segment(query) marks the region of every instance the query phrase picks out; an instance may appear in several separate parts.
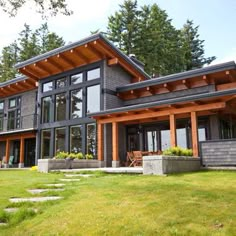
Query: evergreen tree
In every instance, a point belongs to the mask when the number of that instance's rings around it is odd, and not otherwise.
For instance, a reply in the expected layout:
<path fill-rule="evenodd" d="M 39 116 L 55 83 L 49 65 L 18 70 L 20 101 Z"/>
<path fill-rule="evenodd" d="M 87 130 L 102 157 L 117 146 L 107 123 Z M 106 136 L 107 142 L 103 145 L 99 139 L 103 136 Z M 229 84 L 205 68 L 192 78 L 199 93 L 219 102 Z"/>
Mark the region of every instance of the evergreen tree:
<path fill-rule="evenodd" d="M 181 31 L 182 46 L 184 63 L 184 70 L 189 70 L 202 67 L 206 64 L 210 64 L 212 61 L 216 59 L 216 57 L 207 57 L 209 58 L 204 57 L 204 40 L 200 40 L 198 32 L 199 26 L 194 27 L 193 21 L 187 20 L 186 25 L 185 23 Z"/>
<path fill-rule="evenodd" d="M 65 43 L 63 39 L 53 32 L 49 31 L 47 24 L 43 24 L 40 28 L 33 31 L 31 30 L 29 25 L 25 24 L 23 30 L 19 33 L 19 37 L 14 43 L 2 49 L 2 54 L 0 57 L 0 82 L 12 79 L 17 75 L 17 71 L 14 68 L 14 66 L 17 62 L 26 60 L 33 57 L 64 45 Z"/>

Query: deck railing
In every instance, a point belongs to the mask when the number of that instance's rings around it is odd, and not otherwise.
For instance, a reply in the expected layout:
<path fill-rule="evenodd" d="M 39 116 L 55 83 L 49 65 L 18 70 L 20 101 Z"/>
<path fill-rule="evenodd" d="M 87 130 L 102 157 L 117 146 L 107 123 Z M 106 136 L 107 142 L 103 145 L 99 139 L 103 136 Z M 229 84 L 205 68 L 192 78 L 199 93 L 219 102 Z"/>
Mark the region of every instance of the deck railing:
<path fill-rule="evenodd" d="M 38 116 L 35 114 L 29 114 L 31 115 L 19 116 L 21 117 L 7 118 L 1 118 L 0 116 L 0 133 L 9 131 L 25 129 L 36 128 L 37 124 Z"/>

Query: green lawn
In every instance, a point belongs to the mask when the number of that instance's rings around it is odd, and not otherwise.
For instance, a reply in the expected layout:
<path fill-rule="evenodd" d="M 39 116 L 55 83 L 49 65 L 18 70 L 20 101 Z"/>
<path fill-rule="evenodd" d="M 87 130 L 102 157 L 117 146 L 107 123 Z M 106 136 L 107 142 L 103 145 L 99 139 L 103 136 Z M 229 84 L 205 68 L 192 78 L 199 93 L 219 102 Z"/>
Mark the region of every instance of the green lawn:
<path fill-rule="evenodd" d="M 30 171 L 0 171 L 0 219 L 9 221 L 9 226 L 0 228 L 0 235 L 97 235 L 194 235 L 236 235 L 236 172 L 216 171 L 193 173 L 177 175 L 171 175 L 167 177 L 135 175 L 108 175 L 97 172 L 94 177 L 85 178 L 79 182 L 67 183 L 66 191 L 56 194 L 64 197 L 64 199 L 52 203 L 20 204 L 20 211 L 11 215 L 2 213 L 5 207 L 16 206 L 8 201 L 8 197 L 31 196 L 24 190 L 28 188 L 43 187 L 43 183 L 53 183 L 63 176 L 62 174 L 42 174 Z M 40 211 L 36 214 L 26 210 L 33 207 Z M 43 195 L 55 195 L 50 192 Z"/>

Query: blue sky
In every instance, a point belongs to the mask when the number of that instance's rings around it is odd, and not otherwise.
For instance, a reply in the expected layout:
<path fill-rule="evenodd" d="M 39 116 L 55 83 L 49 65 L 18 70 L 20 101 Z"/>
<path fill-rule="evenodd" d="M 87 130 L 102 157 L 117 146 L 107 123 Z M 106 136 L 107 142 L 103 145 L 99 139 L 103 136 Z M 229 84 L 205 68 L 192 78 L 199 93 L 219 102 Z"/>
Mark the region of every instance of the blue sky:
<path fill-rule="evenodd" d="M 205 40 L 205 50 L 206 56 L 216 56 L 217 58 L 216 63 L 236 59 L 236 32 L 235 28 L 236 18 L 236 1 L 232 0 L 148 0 L 138 0 L 138 4 L 140 5 L 157 3 L 162 9 L 166 11 L 169 16 L 172 20 L 174 27 L 181 28 L 187 19 L 193 20 L 196 26 L 200 26 L 199 30 L 200 38 Z M 107 17 L 119 9 L 118 5 L 124 1 L 122 0 L 99 0 L 101 1 L 89 0 L 84 1 L 78 0 L 67 0 L 70 7 L 74 10 L 74 14 L 69 17 L 59 15 L 55 18 L 48 19 L 48 22 L 50 29 L 60 35 L 68 42 L 73 42 L 89 35 L 91 31 L 98 29 L 105 31 L 107 23 Z M 33 28 L 39 27 L 43 22 L 40 17 L 31 9 L 34 7 L 29 4 L 14 18 L 9 18 L 7 15 L 0 11 L 0 20 L 1 24 L 0 39 L 0 49 L 4 46 L 9 44 L 18 37 L 18 33 L 22 30 L 25 22 L 29 24 Z"/>

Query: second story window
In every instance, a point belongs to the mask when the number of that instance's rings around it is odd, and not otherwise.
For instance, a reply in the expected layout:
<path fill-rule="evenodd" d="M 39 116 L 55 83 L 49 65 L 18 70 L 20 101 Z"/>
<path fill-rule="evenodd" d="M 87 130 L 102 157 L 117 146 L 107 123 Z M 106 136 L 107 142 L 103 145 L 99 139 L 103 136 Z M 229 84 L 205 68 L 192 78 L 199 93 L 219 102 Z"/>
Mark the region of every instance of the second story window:
<path fill-rule="evenodd" d="M 47 123 L 51 121 L 52 119 L 52 97 L 50 96 L 46 97 L 45 96 L 42 100 L 42 123 Z"/>
<path fill-rule="evenodd" d="M 50 82 L 44 83 L 43 86 L 42 92 L 46 92 L 54 90 L 53 89 L 53 83 L 51 80 Z"/>
<path fill-rule="evenodd" d="M 66 119 L 66 94 L 64 93 L 60 93 L 62 94 L 57 94 L 56 97 L 56 108 L 55 117 L 55 121 L 61 121 Z"/>
<path fill-rule="evenodd" d="M 57 80 L 56 83 L 56 88 L 62 88 L 67 86 L 67 78 L 61 78 Z"/>
<path fill-rule="evenodd" d="M 9 102 L 8 109 L 8 121 L 7 126 L 8 130 L 18 129 L 21 128 L 21 97 L 17 97 L 9 99 L 8 104 Z"/>
<path fill-rule="evenodd" d="M 87 88 L 87 113 L 91 113 L 100 111 L 100 85 L 94 85 L 96 86 L 91 86 Z"/>
<path fill-rule="evenodd" d="M 80 118 L 82 117 L 82 109 L 83 105 L 82 107 L 83 102 L 82 89 L 78 89 L 78 90 L 71 91 L 71 117 L 69 118 L 73 119 Z"/>
<path fill-rule="evenodd" d="M 95 68 L 97 69 L 89 70 L 87 73 L 87 80 L 91 80 L 100 78 L 100 68 Z"/>
<path fill-rule="evenodd" d="M 79 74 L 75 74 L 71 76 L 71 84 L 76 84 L 84 82 L 83 81 L 83 73 L 77 73 Z"/>

